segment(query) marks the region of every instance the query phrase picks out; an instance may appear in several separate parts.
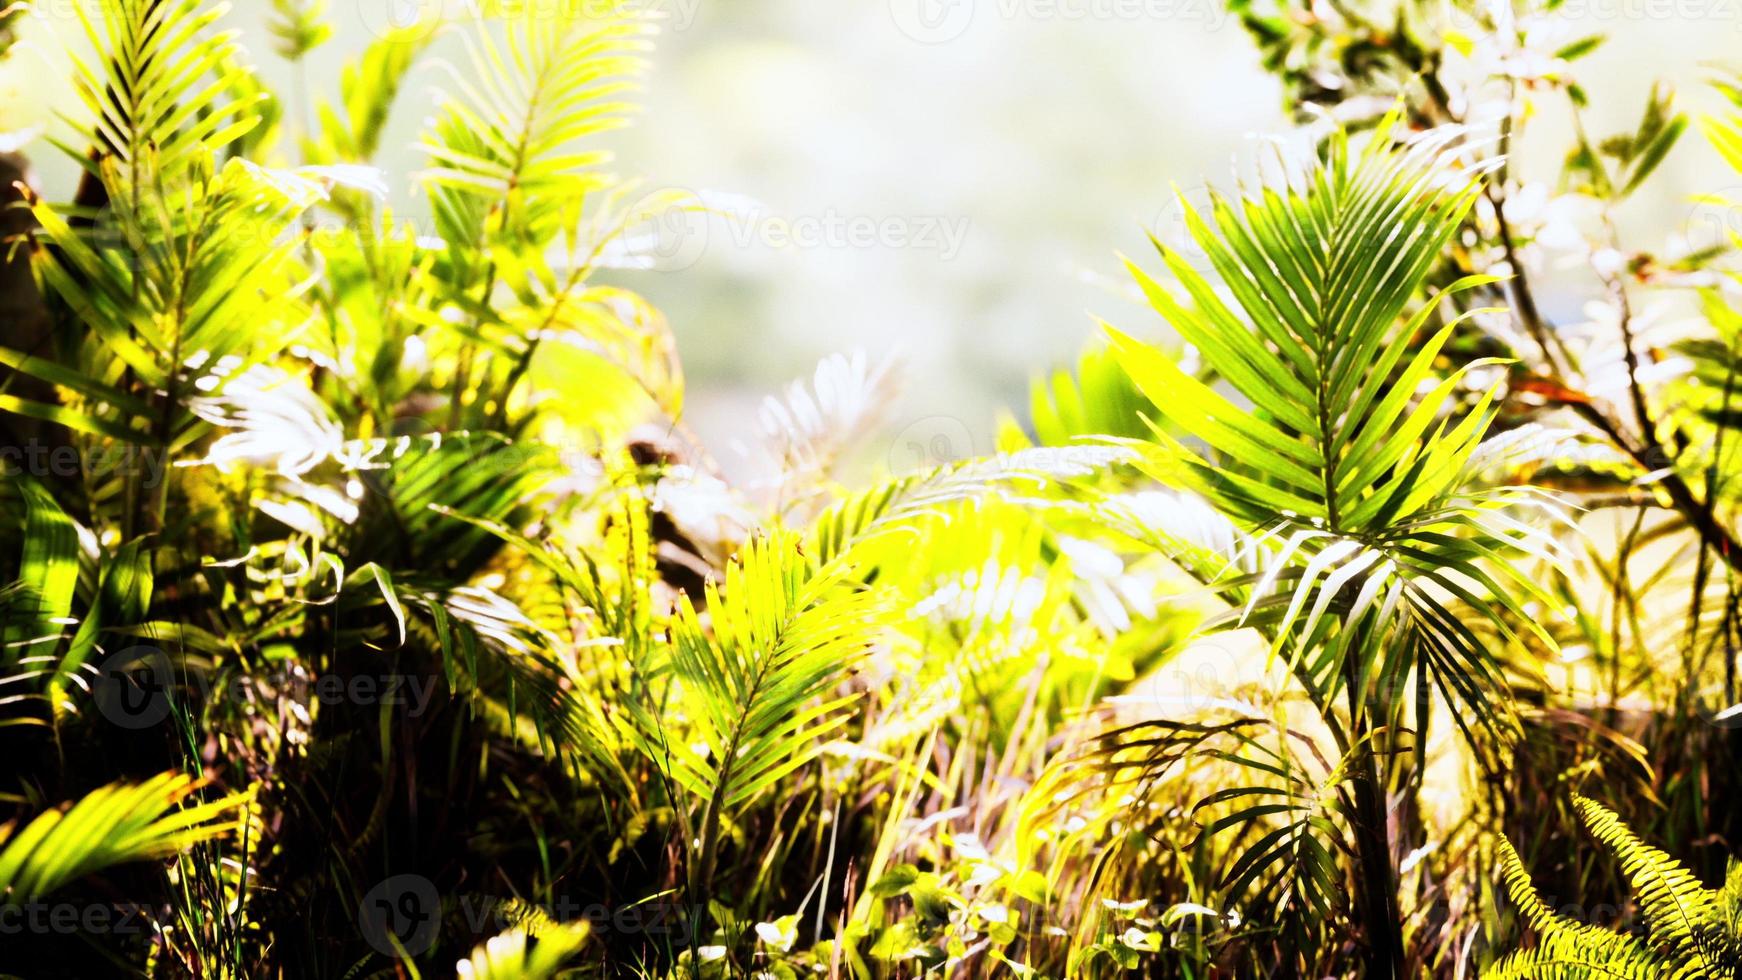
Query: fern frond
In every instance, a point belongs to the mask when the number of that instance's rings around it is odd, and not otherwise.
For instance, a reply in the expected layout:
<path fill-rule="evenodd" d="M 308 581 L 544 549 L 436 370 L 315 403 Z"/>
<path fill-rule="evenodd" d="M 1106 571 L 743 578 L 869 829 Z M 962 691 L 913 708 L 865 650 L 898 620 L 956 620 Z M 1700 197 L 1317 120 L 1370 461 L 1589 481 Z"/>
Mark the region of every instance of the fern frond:
<path fill-rule="evenodd" d="M 1688 968 L 1674 969 L 1641 947 L 1614 942 L 1594 947 L 1578 936 L 1556 933 L 1543 936 L 1536 947 L 1512 953 L 1482 972 L 1482 980 L 1696 980 L 1701 975 Z M 1610 933 L 1611 938 L 1619 938 L 1619 934 Z"/>
<path fill-rule="evenodd" d="M 1725 883 L 1719 894 L 1718 902 L 1721 919 L 1733 949 L 1737 951 L 1738 958 L 1742 958 L 1742 860 L 1731 859 Z"/>
<path fill-rule="evenodd" d="M 1586 980 L 1593 977 L 1615 980 L 1644 980 L 1665 975 L 1666 962 L 1631 936 L 1561 917 L 1543 902 L 1520 858 L 1509 842 L 1502 838 L 1494 842 L 1505 888 L 1524 921 L 1537 936 L 1536 947 L 1514 952 L 1484 971 L 1482 980 Z"/>
<path fill-rule="evenodd" d="M 1484 980 L 1585 980 L 1589 978 L 1671 978 L 1675 980 L 1724 980 L 1737 977 L 1742 961 L 1742 945 L 1734 917 L 1736 894 L 1742 894 L 1742 874 L 1733 869 L 1724 891 L 1706 890 L 1688 870 L 1663 852 L 1644 843 L 1612 812 L 1584 796 L 1574 796 L 1574 806 L 1590 832 L 1615 853 L 1634 888 L 1649 930 L 1649 944 L 1624 933 L 1568 919 L 1551 911 L 1536 892 L 1529 873 L 1508 841 L 1495 841 L 1505 888 L 1538 942 L 1535 947 L 1510 954 L 1483 973 Z"/>
<path fill-rule="evenodd" d="M 1611 811 L 1585 796 L 1574 796 L 1574 806 L 1586 828 L 1616 855 L 1644 914 L 1654 942 L 1667 948 L 1676 959 L 1699 963 L 1708 970 L 1735 969 L 1738 964 L 1732 957 L 1742 954 L 1742 947 L 1731 947 L 1732 939 L 1724 921 L 1719 892 L 1705 887 L 1685 866 L 1660 850 L 1644 843 Z"/>

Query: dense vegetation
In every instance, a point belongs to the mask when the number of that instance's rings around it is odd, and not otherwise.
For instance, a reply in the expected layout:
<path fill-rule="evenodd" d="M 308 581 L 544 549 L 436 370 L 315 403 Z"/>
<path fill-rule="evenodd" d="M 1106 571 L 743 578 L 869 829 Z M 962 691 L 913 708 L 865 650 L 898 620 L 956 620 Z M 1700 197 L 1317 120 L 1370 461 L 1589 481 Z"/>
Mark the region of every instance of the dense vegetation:
<path fill-rule="evenodd" d="M 652 30 L 633 10 L 499 1 L 448 25 L 466 44 L 419 141 L 430 227 L 391 214 L 373 157 L 431 25 L 400 27 L 369 45 L 306 123 L 291 123 L 205 0 L 103 0 L 87 18 L 76 140 L 51 146 L 85 168 L 75 201 L 47 202 L 19 184 L 0 381 L 7 469 L 0 526 L 0 972 L 29 977 L 965 976 L 1735 978 L 1742 969 L 1742 736 L 1735 432 L 1742 417 L 1742 266 L 1729 239 L 1651 250 L 1623 244 L 1612 219 L 1682 138 L 1689 120 L 1655 89 L 1635 132 L 1591 135 L 1572 65 L 1601 39 L 1537 51 L 1529 12 L 1457 5 L 1235 7 L 1302 118 L 1299 137 L 1185 218 L 1189 236 L 1126 264 L 1155 321 L 1118 324 L 1074 367 L 1037 382 L 1025 417 L 1001 422 L 998 455 L 857 482 L 845 475 L 899 372 L 859 356 L 833 358 L 764 406 L 755 426 L 778 477 L 733 487 L 683 426 L 683 376 L 660 314 L 624 286 L 648 221 L 706 205 L 610 174 L 609 132 L 624 124 Z M 1529 119 L 1570 113 L 1576 138 L 1557 174 L 1517 174 L 1508 153 Z M 1532 292 L 1544 252 L 1575 262 L 1590 321 L 1555 319 Z M 296 62 L 330 36 L 320 3 L 276 0 L 278 55 Z M 1701 121 L 1707 140 L 1742 172 L 1742 109 Z"/>

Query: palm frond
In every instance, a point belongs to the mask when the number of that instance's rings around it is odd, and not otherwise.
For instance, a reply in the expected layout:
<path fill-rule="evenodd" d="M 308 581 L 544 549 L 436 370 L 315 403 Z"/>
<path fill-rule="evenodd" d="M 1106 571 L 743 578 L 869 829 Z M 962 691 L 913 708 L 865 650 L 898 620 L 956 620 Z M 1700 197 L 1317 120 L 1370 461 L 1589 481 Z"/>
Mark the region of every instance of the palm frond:
<path fill-rule="evenodd" d="M 452 75 L 455 92 L 446 102 L 434 129 L 421 143 L 431 160 L 425 173 L 449 242 L 479 242 L 485 213 L 495 214 L 497 227 L 491 231 L 516 241 L 547 239 L 550 220 L 567 202 L 608 187 L 612 181 L 597 169 L 610 159 L 605 151 L 576 149 L 575 142 L 624 125 L 631 105 L 620 98 L 633 87 L 630 78 L 641 69 L 648 27 L 638 16 L 620 13 L 596 19 L 565 10 L 557 13 L 528 6 L 500 18 L 480 16 L 467 42 L 471 76 Z M 499 20 L 501 37 L 491 29 Z"/>
<path fill-rule="evenodd" d="M 1509 512 L 1543 508 L 1543 500 L 1528 492 L 1478 491 L 1469 487 L 1471 462 L 1492 417 L 1490 390 L 1462 421 L 1442 415 L 1475 361 L 1435 380 L 1432 366 L 1463 316 L 1428 327 L 1443 299 L 1491 279 L 1468 277 L 1404 315 L 1427 273 L 1479 194 L 1479 175 L 1459 167 L 1448 146 L 1454 132 L 1427 133 L 1399 150 L 1390 145 L 1395 118 L 1358 151 L 1339 134 L 1316 167 L 1232 200 L 1213 195 L 1210 220 L 1187 206 L 1187 223 L 1240 312 L 1177 252 L 1157 243 L 1186 300 L 1132 266 L 1149 300 L 1225 384 L 1253 407 L 1246 411 L 1148 345 L 1114 331 L 1115 354 L 1162 417 L 1205 448 L 1194 450 L 1157 426 L 1143 468 L 1164 482 L 1194 490 L 1249 534 L 1267 573 L 1249 586 L 1241 619 L 1264 629 L 1310 689 L 1327 699 L 1351 676 L 1379 678 L 1373 645 L 1350 641 L 1396 635 L 1389 645 L 1408 652 L 1384 669 L 1393 690 L 1418 665 L 1473 723 L 1500 733 L 1510 727 L 1494 646 L 1465 623 L 1466 609 L 1510 642 L 1528 599 L 1545 599 L 1540 586 L 1506 559 L 1541 538 Z M 1227 567 L 1226 556 L 1200 574 L 1219 579 Z"/>
<path fill-rule="evenodd" d="M 462 980 L 547 980 L 556 976 L 586 941 L 589 931 L 583 923 L 575 926 L 565 926 L 556 931 L 545 930 L 532 939 L 526 931 L 517 929 L 500 934 L 475 947 L 467 958 L 456 963 L 457 976 Z"/>
<path fill-rule="evenodd" d="M 1035 380 L 1030 386 L 1030 419 L 1036 439 L 1041 445 L 1060 446 L 1085 437 L 1108 436 L 1123 438 L 1141 438 L 1149 434 L 1141 417 L 1146 402 L 1110 349 L 1096 348 L 1079 356 L 1074 376 L 1069 370 L 1055 371 L 1049 376 Z"/>
<path fill-rule="evenodd" d="M 1116 465 L 1133 461 L 1136 453 L 1124 447 L 1084 444 L 1061 447 L 1037 447 L 944 465 L 903 477 L 891 478 L 840 499 L 816 517 L 808 526 L 806 551 L 824 564 L 855 549 L 915 532 L 917 524 L 946 512 L 951 505 L 990 495 L 1018 496 L 1074 479 L 1089 476 Z"/>
<path fill-rule="evenodd" d="M 95 600 L 80 621 L 67 649 L 56 662 L 48 677 L 46 688 L 51 704 L 57 716 L 69 705 L 68 694 L 73 687 L 85 685 L 86 664 L 96 654 L 105 652 L 101 642 L 105 634 L 138 626 L 146 621 L 155 584 L 149 549 L 144 547 L 144 539 L 136 539 L 118 548 L 103 561 Z"/>
<path fill-rule="evenodd" d="M 10 665 L 21 656 L 29 656 L 36 646 L 57 641 L 72 607 L 79 576 L 79 551 L 78 528 L 47 488 L 33 478 L 17 474 L 10 481 L 23 499 L 24 523 L 19 568 L 19 583 L 34 602 L 33 614 L 26 616 L 15 606 L 0 639 L 0 661 Z"/>
<path fill-rule="evenodd" d="M 340 70 L 338 102 L 323 102 L 317 110 L 319 129 L 305 144 L 305 153 L 310 162 L 325 164 L 367 163 L 375 158 L 391 109 L 408 72 L 436 35 L 425 24 L 415 23 L 391 28 Z"/>
<path fill-rule="evenodd" d="M 710 624 L 705 628 L 694 606 L 682 599 L 672 628 L 670 674 L 676 688 L 664 713 L 643 712 L 636 742 L 672 778 L 698 796 L 732 809 L 747 803 L 781 777 L 815 759 L 823 738 L 846 722 L 839 711 L 851 698 L 823 696 L 866 648 L 879 627 L 873 615 L 877 597 L 847 584 L 844 567 L 818 568 L 801 552 L 793 535 L 776 535 L 751 542 L 733 561 L 720 588 L 710 584 L 706 598 Z M 678 716 L 694 728 L 691 742 L 673 743 L 665 719 Z"/>
<path fill-rule="evenodd" d="M 228 3 L 206 4 L 205 0 L 102 0 L 100 26 L 82 3 L 75 8 L 86 34 L 99 56 L 95 70 L 84 60 L 75 61 L 73 85 L 90 118 L 72 121 L 96 152 L 95 160 L 110 160 L 120 164 L 104 179 L 109 183 L 111 200 L 129 201 L 159 174 L 173 181 L 205 155 L 242 137 L 259 122 L 249 102 L 230 99 L 231 91 L 212 76 L 216 68 L 239 54 L 236 31 L 213 31 L 213 27 L 228 10 Z M 67 153 L 94 170 L 99 166 L 83 150 L 67 147 Z"/>
<path fill-rule="evenodd" d="M 275 48 L 280 56 L 293 61 L 299 60 L 331 38 L 334 26 L 327 20 L 327 0 L 272 0 L 273 14 L 267 25 L 276 40 Z"/>
<path fill-rule="evenodd" d="M 250 793 L 237 793 L 212 801 L 182 805 L 202 784 L 184 773 L 165 773 L 138 784 L 117 783 L 92 791 L 63 809 L 46 810 L 22 826 L 0 825 L 0 895 L 9 903 L 22 904 L 52 892 L 73 881 L 118 864 L 162 858 L 177 853 L 192 844 L 228 833 L 238 825 L 234 819 L 223 819 L 245 803 Z"/>
<path fill-rule="evenodd" d="M 57 209 L 40 203 L 31 208 L 41 227 L 32 265 L 46 288 L 65 302 L 101 343 L 86 346 L 82 364 L 41 371 L 33 360 L 19 368 L 60 386 L 73 396 L 66 406 L 40 406 L 55 409 L 52 418 L 76 430 L 132 444 L 170 449 L 186 443 L 195 420 L 187 405 L 194 393 L 220 387 L 272 351 L 264 344 L 261 319 L 281 316 L 295 284 L 288 267 L 297 243 L 290 231 L 300 215 L 326 193 L 318 181 L 233 159 L 213 173 L 207 164 L 190 165 L 189 182 L 166 190 L 166 197 L 138 210 L 115 208 L 113 229 L 97 232 L 73 226 Z M 130 374 L 144 387 L 143 396 L 118 384 Z M 34 414 L 26 404 L 3 406 L 20 414 Z M 118 172 L 111 160 L 102 166 L 105 174 Z"/>
<path fill-rule="evenodd" d="M 721 822 L 791 773 L 815 761 L 826 738 L 847 723 L 843 710 L 854 698 L 835 692 L 840 678 L 867 650 L 880 629 L 877 594 L 849 582 L 849 567 L 841 563 L 819 566 L 801 550 L 796 534 L 782 533 L 751 541 L 730 563 L 723 586 L 708 583 L 705 600 L 709 624 L 705 627 L 694 606 L 683 596 L 670 626 L 669 664 L 655 674 L 671 680 L 659 704 L 633 704 L 633 743 L 666 777 L 705 804 L 694 837 L 702 848 L 691 878 L 702 890 L 710 886 Z"/>

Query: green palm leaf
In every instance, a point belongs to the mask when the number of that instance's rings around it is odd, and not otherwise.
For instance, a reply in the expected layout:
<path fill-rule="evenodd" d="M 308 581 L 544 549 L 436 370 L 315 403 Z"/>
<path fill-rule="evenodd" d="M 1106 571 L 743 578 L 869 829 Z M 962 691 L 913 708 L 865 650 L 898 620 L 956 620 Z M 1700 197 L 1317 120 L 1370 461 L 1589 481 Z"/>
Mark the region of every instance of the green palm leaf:
<path fill-rule="evenodd" d="M 1384 682 L 1395 693 L 1412 670 L 1423 670 L 1445 696 L 1466 706 L 1471 721 L 1497 731 L 1510 727 L 1494 646 L 1465 619 L 1466 610 L 1505 640 L 1513 640 L 1527 598 L 1546 599 L 1539 585 L 1505 559 L 1537 539 L 1510 511 L 1545 506 L 1529 492 L 1467 489 L 1491 415 L 1491 390 L 1462 421 L 1444 417 L 1452 395 L 1481 360 L 1435 378 L 1434 363 L 1462 316 L 1429 326 L 1443 299 L 1491 279 L 1464 279 L 1405 315 L 1425 276 L 1479 194 L 1478 175 L 1459 169 L 1445 146 L 1456 134 L 1436 131 L 1393 149 L 1394 118 L 1358 151 L 1339 134 L 1315 168 L 1232 200 L 1214 195 L 1208 218 L 1187 207 L 1187 222 L 1235 305 L 1178 254 L 1157 243 L 1182 295 L 1132 268 L 1150 301 L 1221 379 L 1222 387 L 1200 382 L 1155 348 L 1113 330 L 1115 355 L 1166 421 L 1204 448 L 1192 448 L 1157 426 L 1143 468 L 1164 482 L 1194 490 L 1236 523 L 1266 571 L 1258 579 L 1239 581 L 1245 623 L 1263 628 L 1315 696 L 1326 703 L 1351 678 Z M 1203 578 L 1223 579 L 1230 555 L 1197 566 Z M 1382 665 L 1373 659 L 1382 636 L 1405 655 Z"/>
<path fill-rule="evenodd" d="M 585 923 L 540 931 L 534 939 L 526 931 L 518 929 L 500 934 L 475 947 L 467 958 L 456 963 L 457 977 L 461 980 L 546 980 L 556 976 L 586 941 L 589 931 Z"/>
<path fill-rule="evenodd" d="M 214 173 L 207 162 L 191 166 L 187 184 L 167 188 L 147 206 L 114 208 L 112 229 L 77 228 L 57 209 L 39 202 L 31 209 L 42 229 L 32 263 L 39 278 L 101 342 L 85 346 L 79 363 L 48 369 L 30 362 L 20 368 L 58 385 L 74 399 L 68 407 L 49 406 L 51 418 L 73 429 L 135 444 L 178 448 L 197 434 L 197 421 L 188 404 L 195 392 L 221 386 L 279 347 L 266 348 L 263 324 L 282 317 L 295 282 L 290 269 L 298 241 L 290 232 L 300 215 L 326 194 L 321 184 L 311 178 L 232 160 Z M 110 160 L 100 168 L 114 192 L 122 179 L 119 165 Z M 116 381 L 130 373 L 142 388 L 138 394 L 117 389 Z M 27 406 L 4 405 L 9 410 L 41 416 Z"/>
<path fill-rule="evenodd" d="M 671 777 L 695 794 L 735 809 L 749 801 L 786 774 L 809 763 L 821 749 L 819 740 L 846 722 L 838 712 L 851 698 L 822 697 L 854 658 L 866 650 L 876 630 L 874 595 L 844 585 L 844 568 L 815 569 L 789 534 L 754 541 L 732 562 L 722 589 L 710 584 L 706 599 L 711 631 L 686 599 L 681 602 L 672 631 L 670 674 L 677 684 L 675 709 L 695 728 L 693 743 L 669 743 L 663 718 L 648 713 L 641 720 L 640 745 Z"/>
<path fill-rule="evenodd" d="M 82 4 L 74 7 L 90 42 L 103 56 L 96 70 L 83 60 L 74 61 L 74 87 L 91 118 L 83 123 L 73 122 L 103 156 L 120 162 L 125 190 L 138 190 L 148 171 L 177 177 L 190 162 L 198 162 L 205 152 L 239 139 L 259 122 L 247 102 L 228 99 L 229 89 L 211 79 L 214 72 L 239 54 L 235 31 L 214 32 L 211 28 L 229 9 L 227 2 L 205 6 L 205 0 L 103 0 L 100 27 Z M 83 163 L 88 155 L 69 148 L 68 153 Z"/>
<path fill-rule="evenodd" d="M 709 583 L 706 594 L 707 627 L 685 596 L 672 622 L 668 665 L 661 671 L 671 679 L 664 704 L 636 706 L 632 740 L 666 777 L 705 803 L 698 835 L 703 848 L 694 880 L 707 887 L 721 821 L 818 756 L 824 739 L 847 723 L 841 710 L 854 699 L 833 692 L 843 672 L 868 649 L 879 628 L 876 594 L 848 583 L 848 568 L 840 562 L 818 568 L 800 549 L 796 535 L 783 533 L 751 541 L 731 563 L 722 588 Z"/>
<path fill-rule="evenodd" d="M 239 825 L 236 819 L 222 820 L 249 799 L 249 793 L 233 794 L 214 801 L 181 805 L 201 784 L 192 777 L 176 773 L 165 773 L 139 784 L 116 783 L 93 791 L 65 808 L 46 811 L 18 829 L 11 824 L 0 826 L 0 895 L 9 903 L 24 903 L 52 892 L 73 881 L 116 864 L 160 858 L 177 853 L 192 844 L 225 834 Z"/>
<path fill-rule="evenodd" d="M 408 71 L 437 34 L 421 22 L 391 28 L 341 69 L 338 102 L 320 104 L 318 135 L 305 143 L 305 154 L 312 163 L 366 163 L 374 158 L 395 99 Z"/>
<path fill-rule="evenodd" d="M 1104 348 L 1084 352 L 1078 359 L 1075 377 L 1067 370 L 1056 371 L 1046 378 L 1035 380 L 1030 387 L 1030 414 L 1035 435 L 1040 445 L 1061 446 L 1079 438 L 1100 435 L 1139 438 L 1146 434 L 1141 417 L 1144 400 L 1112 352 Z"/>
<path fill-rule="evenodd" d="M 487 230 L 518 241 L 548 239 L 550 221 L 567 202 L 611 185 L 611 180 L 597 169 L 611 158 L 604 150 L 577 150 L 575 142 L 624 125 L 631 105 L 618 98 L 632 88 L 630 77 L 642 68 L 648 26 L 635 16 L 620 15 L 597 19 L 527 7 L 501 18 L 501 37 L 491 29 L 494 18 L 480 17 L 466 44 L 472 70 L 469 76 L 451 73 L 456 92 L 446 102 L 434 129 L 421 143 L 431 162 L 424 174 L 449 243 L 478 241 Z M 497 227 L 485 229 L 485 214 L 494 214 Z"/>
<path fill-rule="evenodd" d="M 810 523 L 804 550 L 822 563 L 831 562 L 854 551 L 905 536 L 918 536 L 925 521 L 943 516 L 953 506 L 992 496 L 1016 497 L 1064 481 L 1088 477 L 1117 464 L 1132 462 L 1137 457 L 1129 448 L 1080 444 L 1060 447 L 1035 447 L 942 465 L 907 476 L 888 479 L 847 496 L 828 507 Z"/>
<path fill-rule="evenodd" d="M 8 621 L 2 638 L 5 662 L 14 664 L 22 652 L 27 656 L 36 645 L 56 641 L 71 610 L 79 573 L 78 527 L 61 508 L 50 491 L 34 478 L 18 475 L 10 480 L 23 499 L 24 523 L 19 570 L 20 582 L 35 601 L 31 616 L 18 615 L 24 610 L 13 609 L 17 622 Z"/>

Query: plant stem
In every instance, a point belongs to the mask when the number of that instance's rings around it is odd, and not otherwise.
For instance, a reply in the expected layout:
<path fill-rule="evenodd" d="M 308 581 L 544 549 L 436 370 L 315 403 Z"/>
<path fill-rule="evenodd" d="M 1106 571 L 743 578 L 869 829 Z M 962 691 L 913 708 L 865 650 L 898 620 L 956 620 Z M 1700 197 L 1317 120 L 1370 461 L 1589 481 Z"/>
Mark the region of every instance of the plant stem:
<path fill-rule="evenodd" d="M 1354 760 L 1351 776 L 1355 808 L 1353 822 L 1360 887 L 1356 902 L 1366 938 L 1364 978 L 1368 980 L 1395 980 L 1402 977 L 1404 952 L 1390 845 L 1384 787 L 1380 780 L 1368 726 L 1366 696 L 1359 684 L 1362 643 L 1351 643 L 1344 662 L 1344 677 L 1350 721 L 1350 739 Z"/>
<path fill-rule="evenodd" d="M 1631 334 L 1631 313 L 1622 281 L 1612 277 L 1610 287 L 1617 295 L 1634 412 L 1642 428 L 1639 442 L 1629 437 L 1620 422 L 1588 402 L 1568 404 L 1570 409 L 1602 433 L 1647 472 L 1666 471 L 1658 483 L 1671 500 L 1672 508 L 1681 514 L 1708 548 L 1717 551 L 1732 570 L 1742 572 L 1742 546 L 1716 515 L 1711 493 L 1703 502 L 1681 476 L 1670 467 L 1670 458 L 1656 440 L 1654 422 L 1650 419 L 1637 378 L 1638 361 Z M 1491 181 L 1484 190 L 1494 208 L 1499 240 L 1514 277 L 1508 282 L 1521 323 L 1543 351 L 1547 377 L 1559 384 L 1576 369 L 1566 348 L 1540 311 L 1531 288 L 1529 277 L 1517 253 L 1503 206 L 1504 196 Z M 1450 100 L 1442 84 L 1431 74 L 1423 80 L 1437 108 L 1454 122 L 1462 120 L 1450 110 Z M 1504 123 L 1505 151 L 1513 138 L 1511 113 Z M 1605 222 L 1613 238 L 1613 225 Z"/>

